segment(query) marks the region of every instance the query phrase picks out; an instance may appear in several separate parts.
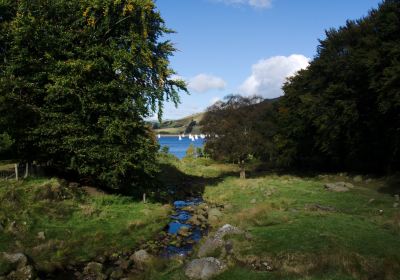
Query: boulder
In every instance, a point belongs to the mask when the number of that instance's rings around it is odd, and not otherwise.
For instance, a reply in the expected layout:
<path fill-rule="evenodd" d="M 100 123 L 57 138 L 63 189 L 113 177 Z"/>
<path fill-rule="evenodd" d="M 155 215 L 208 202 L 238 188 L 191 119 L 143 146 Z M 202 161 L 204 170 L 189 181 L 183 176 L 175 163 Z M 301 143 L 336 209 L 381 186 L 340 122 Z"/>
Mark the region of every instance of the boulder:
<path fill-rule="evenodd" d="M 349 191 L 349 189 L 354 187 L 351 183 L 339 182 L 335 183 L 328 183 L 324 185 L 324 188 L 329 191 L 336 192 L 345 192 Z"/>
<path fill-rule="evenodd" d="M 8 280 L 26 280 L 35 279 L 35 277 L 36 275 L 34 270 L 33 267 L 28 265 L 29 266 L 24 266 L 19 268 L 15 271 L 11 272 L 7 277 Z"/>
<path fill-rule="evenodd" d="M 21 253 L 9 254 L 4 252 L 1 257 L 3 261 L 9 264 L 13 267 L 18 269 L 19 268 L 25 267 L 27 265 L 28 261 L 27 257 L 23 254 Z"/>
<path fill-rule="evenodd" d="M 103 267 L 104 266 L 100 263 L 96 262 L 92 262 L 88 263 L 84 269 L 83 275 L 90 276 L 96 279 L 97 280 L 102 280 L 108 278 L 102 273 Z"/>
<path fill-rule="evenodd" d="M 362 182 L 363 181 L 363 177 L 360 175 L 358 175 L 354 177 L 353 180 L 353 181 L 359 183 L 357 182 Z"/>
<path fill-rule="evenodd" d="M 250 202 L 251 204 L 255 204 L 257 201 L 254 197 Z"/>
<path fill-rule="evenodd" d="M 121 268 L 117 268 L 113 270 L 110 275 L 110 279 L 121 279 L 123 275 L 123 270 Z"/>
<path fill-rule="evenodd" d="M 151 255 L 146 252 L 148 251 L 141 249 L 143 250 L 136 251 L 132 256 L 131 254 L 130 260 L 134 262 L 136 267 L 139 269 L 144 269 L 148 262 L 151 261 Z"/>
<path fill-rule="evenodd" d="M 225 242 L 223 238 L 228 235 L 237 234 L 244 234 L 246 233 L 242 230 L 238 228 L 228 224 L 226 224 L 217 230 L 213 237 L 209 237 L 200 247 L 198 251 L 198 257 L 202 258 L 210 255 L 216 251 L 218 249 L 224 246 Z"/>
<path fill-rule="evenodd" d="M 225 225 L 220 228 L 219 228 L 214 237 L 216 239 L 223 239 L 224 236 L 234 234 L 244 234 L 244 231 L 240 229 L 229 224 L 225 224 Z"/>
<path fill-rule="evenodd" d="M 213 253 L 224 245 L 224 241 L 220 239 L 210 238 L 208 238 L 200 247 L 198 251 L 198 257 L 203 258 L 201 257 L 205 257 Z"/>
<path fill-rule="evenodd" d="M 37 237 L 39 240 L 45 240 L 46 238 L 45 237 L 45 233 L 43 232 L 38 232 Z"/>
<path fill-rule="evenodd" d="M 208 279 L 217 275 L 224 271 L 227 267 L 226 264 L 221 261 L 217 259 L 212 257 L 207 257 L 209 258 L 204 258 L 192 260 L 186 267 L 185 270 L 185 275 L 191 279 Z"/>

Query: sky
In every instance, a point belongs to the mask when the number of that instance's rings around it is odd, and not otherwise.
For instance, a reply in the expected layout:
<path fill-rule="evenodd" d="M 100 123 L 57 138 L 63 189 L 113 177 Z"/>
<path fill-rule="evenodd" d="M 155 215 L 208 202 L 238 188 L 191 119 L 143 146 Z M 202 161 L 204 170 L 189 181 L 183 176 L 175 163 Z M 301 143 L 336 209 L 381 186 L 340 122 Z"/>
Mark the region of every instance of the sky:
<path fill-rule="evenodd" d="M 156 5 L 167 27 L 177 31 L 164 39 L 170 39 L 178 50 L 170 59 L 170 65 L 177 73 L 176 77 L 185 80 L 188 86 L 189 94 L 180 92 L 181 102 L 176 109 L 173 103 L 165 103 L 163 119 L 177 119 L 202 111 L 228 94 L 240 94 L 245 96 L 260 95 L 266 98 L 274 98 L 283 95 L 281 87 L 286 78 L 306 67 L 316 54 L 319 39 L 325 39 L 325 30 L 342 26 L 349 19 L 358 19 L 367 15 L 370 9 L 378 7 L 380 0 L 156 0 Z"/>

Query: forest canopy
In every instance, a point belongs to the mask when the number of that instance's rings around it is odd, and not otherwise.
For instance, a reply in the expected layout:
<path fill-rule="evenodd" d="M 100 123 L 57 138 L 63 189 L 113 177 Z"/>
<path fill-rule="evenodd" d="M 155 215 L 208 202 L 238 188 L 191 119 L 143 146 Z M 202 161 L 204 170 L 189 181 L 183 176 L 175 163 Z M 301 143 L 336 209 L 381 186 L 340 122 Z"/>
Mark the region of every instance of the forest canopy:
<path fill-rule="evenodd" d="M 326 31 L 326 38 L 320 41 L 316 56 L 307 69 L 301 71 L 295 76 L 289 79 L 283 88 L 285 94 L 280 101 L 279 116 L 279 132 L 276 137 L 276 145 L 279 152 L 279 163 L 283 166 L 333 170 L 342 169 L 369 172 L 388 172 L 400 169 L 400 14 L 400 0 L 386 0 L 375 10 L 371 10 L 367 17 L 354 21 L 347 21 L 346 25 L 339 28 Z"/>
<path fill-rule="evenodd" d="M 0 123 L 2 147 L 8 147 L 8 155 L 20 161 L 45 163 L 63 171 L 75 173 L 86 180 L 101 186 L 121 190 L 128 193 L 137 192 L 143 187 L 150 184 L 157 168 L 155 161 L 158 145 L 150 130 L 144 123 L 144 119 L 155 113 L 162 114 L 163 102 L 167 100 L 179 103 L 178 91 L 186 88 L 182 81 L 171 79 L 174 72 L 169 66 L 169 58 L 175 50 L 171 42 L 160 40 L 164 34 L 172 32 L 165 25 L 152 0 L 102 0 L 82 1 L 78 0 L 58 1 L 5 0 L 0 3 L 0 100 Z"/>

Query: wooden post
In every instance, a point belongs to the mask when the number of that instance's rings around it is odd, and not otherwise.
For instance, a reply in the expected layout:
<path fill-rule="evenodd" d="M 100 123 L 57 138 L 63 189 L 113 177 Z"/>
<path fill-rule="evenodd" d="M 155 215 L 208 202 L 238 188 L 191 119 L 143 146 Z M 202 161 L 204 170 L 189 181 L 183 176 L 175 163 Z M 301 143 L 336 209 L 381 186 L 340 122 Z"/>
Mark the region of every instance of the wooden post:
<path fill-rule="evenodd" d="M 15 175 L 17 182 L 19 178 L 18 177 L 18 164 L 15 164 L 14 168 L 15 166 Z"/>
<path fill-rule="evenodd" d="M 27 161 L 25 168 L 25 173 L 24 178 L 27 178 L 29 174 L 29 164 Z"/>
<path fill-rule="evenodd" d="M 146 193 L 143 193 L 143 203 L 146 203 Z"/>

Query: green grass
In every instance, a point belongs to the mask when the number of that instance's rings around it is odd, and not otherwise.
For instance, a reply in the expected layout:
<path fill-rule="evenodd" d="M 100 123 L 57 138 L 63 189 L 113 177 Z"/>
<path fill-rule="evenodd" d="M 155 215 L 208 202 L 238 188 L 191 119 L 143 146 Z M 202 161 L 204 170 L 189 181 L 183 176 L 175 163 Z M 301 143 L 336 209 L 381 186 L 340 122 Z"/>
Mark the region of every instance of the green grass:
<path fill-rule="evenodd" d="M 334 176 L 327 176 L 322 179 L 316 178 L 303 178 L 291 176 L 280 176 L 272 174 L 243 180 L 231 176 L 215 186 L 206 187 L 204 197 L 209 201 L 214 203 L 228 205 L 223 220 L 213 226 L 215 228 L 227 222 L 250 232 L 254 237 L 252 241 L 243 240 L 236 238 L 237 253 L 243 258 L 247 256 L 256 256 L 261 259 L 267 259 L 275 265 L 280 275 L 308 279 L 346 279 L 325 276 L 318 278 L 324 270 L 342 271 L 343 277 L 353 277 L 357 279 L 365 279 L 379 273 L 378 279 L 394 279 L 400 268 L 400 213 L 398 208 L 393 208 L 394 198 L 390 195 L 377 192 L 378 185 L 382 185 L 383 181 L 375 181 L 369 185 L 361 183 L 347 193 L 335 193 L 326 191 L 323 187 L 324 182 L 342 181 L 347 179 Z M 222 276 L 216 279 L 270 279 L 255 272 L 234 268 L 232 275 L 242 273 L 242 278 L 226 276 Z M 335 211 L 323 211 L 311 208 L 315 204 L 334 207 Z M 276 276 L 272 279 L 295 279 Z M 257 203 L 251 203 L 254 198 Z"/>
<path fill-rule="evenodd" d="M 14 233 L 6 230 L 0 233 L 0 251 L 22 251 L 34 261 L 39 268 L 50 271 L 71 264 L 75 264 L 91 260 L 100 255 L 118 253 L 132 250 L 158 233 L 165 224 L 169 208 L 159 204 L 137 202 L 125 197 L 110 195 L 91 197 L 78 190 L 73 191 L 61 186 L 57 179 L 35 179 L 18 182 L 12 181 L 0 181 L 0 199 L 1 203 L 0 220 L 6 229 L 14 221 L 15 227 Z M 63 198 L 49 198 L 48 188 L 61 191 Z M 39 232 L 44 232 L 46 239 L 41 241 L 37 236 Z"/>

